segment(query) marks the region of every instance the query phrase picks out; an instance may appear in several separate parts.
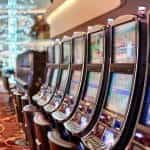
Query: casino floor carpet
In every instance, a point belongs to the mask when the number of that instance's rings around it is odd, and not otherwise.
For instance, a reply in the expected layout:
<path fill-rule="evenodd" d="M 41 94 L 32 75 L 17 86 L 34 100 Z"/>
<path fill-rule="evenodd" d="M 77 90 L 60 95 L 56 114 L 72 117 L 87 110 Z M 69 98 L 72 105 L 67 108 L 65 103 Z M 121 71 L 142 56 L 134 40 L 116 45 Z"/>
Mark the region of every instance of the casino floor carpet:
<path fill-rule="evenodd" d="M 25 140 L 25 136 L 23 132 L 19 126 L 16 119 L 15 113 L 13 112 L 12 105 L 11 106 L 8 102 L 8 95 L 6 94 L 1 94 L 0 92 L 0 150 L 29 150 L 31 149 L 27 146 L 26 145 Z"/>

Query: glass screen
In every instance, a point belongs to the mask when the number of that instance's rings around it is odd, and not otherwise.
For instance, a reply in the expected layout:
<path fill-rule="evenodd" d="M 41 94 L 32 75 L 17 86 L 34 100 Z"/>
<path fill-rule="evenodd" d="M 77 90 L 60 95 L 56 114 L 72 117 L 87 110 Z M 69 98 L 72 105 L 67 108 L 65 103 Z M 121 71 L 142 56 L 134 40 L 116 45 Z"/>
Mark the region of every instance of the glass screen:
<path fill-rule="evenodd" d="M 147 88 L 146 95 L 145 97 L 143 110 L 141 116 L 140 122 L 145 125 L 150 126 L 150 82 Z"/>
<path fill-rule="evenodd" d="M 53 63 L 54 58 L 54 54 L 53 47 L 52 46 L 48 48 L 48 61 L 49 63 Z"/>
<path fill-rule="evenodd" d="M 108 149 L 109 149 L 114 145 L 115 141 L 115 135 L 113 131 L 108 129 L 106 130 L 105 130 L 103 135 L 102 138 L 103 143 L 104 142 Z"/>
<path fill-rule="evenodd" d="M 102 63 L 104 58 L 104 32 L 102 31 L 100 32 L 94 33 L 90 35 L 90 55 L 89 57 L 90 63 Z"/>
<path fill-rule="evenodd" d="M 68 70 L 63 70 L 60 84 L 60 88 L 58 89 L 63 90 L 64 90 L 64 88 L 68 75 Z"/>
<path fill-rule="evenodd" d="M 106 108 L 117 113 L 122 114 L 120 115 L 125 115 L 129 101 L 130 93 L 131 93 L 132 81 L 132 75 L 127 74 L 113 73 L 112 74 L 112 78 L 109 90 L 106 106 Z"/>
<path fill-rule="evenodd" d="M 55 87 L 57 82 L 58 70 L 59 69 L 55 69 L 53 73 L 51 84 L 52 87 Z"/>
<path fill-rule="evenodd" d="M 73 96 L 75 96 L 78 90 L 80 84 L 81 76 L 81 71 L 74 71 L 72 75 L 71 83 L 70 88 L 69 94 Z"/>
<path fill-rule="evenodd" d="M 47 71 L 46 77 L 46 81 L 45 84 L 48 85 L 49 83 L 49 81 L 52 70 L 49 68 Z"/>
<path fill-rule="evenodd" d="M 71 43 L 69 40 L 68 42 L 64 42 L 63 47 L 63 63 L 68 64 L 69 64 L 70 58 L 71 47 Z"/>
<path fill-rule="evenodd" d="M 129 23 L 128 23 L 121 25 L 115 27 L 114 30 L 114 62 L 117 63 L 134 63 L 136 60 L 136 49 L 137 39 L 136 41 L 137 35 L 137 26 L 136 22 L 131 22 Z"/>
<path fill-rule="evenodd" d="M 74 63 L 77 64 L 82 64 L 83 63 L 83 59 L 85 48 L 85 40 L 82 36 L 81 38 L 76 38 L 74 41 Z"/>
<path fill-rule="evenodd" d="M 84 100 L 85 99 L 89 101 L 93 101 L 91 102 L 95 101 L 97 93 L 99 83 L 100 79 L 100 73 L 96 72 L 89 72 L 88 75 L 87 87 L 85 96 Z"/>
<path fill-rule="evenodd" d="M 60 46 L 61 45 L 57 44 L 55 46 L 55 64 L 59 64 L 60 62 Z"/>

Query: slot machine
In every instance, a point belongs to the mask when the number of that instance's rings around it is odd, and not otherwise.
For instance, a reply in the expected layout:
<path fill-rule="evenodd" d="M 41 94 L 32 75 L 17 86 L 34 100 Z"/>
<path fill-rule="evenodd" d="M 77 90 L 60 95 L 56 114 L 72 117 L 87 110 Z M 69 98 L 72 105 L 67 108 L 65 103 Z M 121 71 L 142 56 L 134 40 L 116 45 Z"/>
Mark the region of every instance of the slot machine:
<path fill-rule="evenodd" d="M 62 56 L 61 47 L 61 43 L 59 39 L 56 39 L 54 45 L 54 64 L 48 64 L 48 66 L 51 70 L 52 68 L 52 74 L 50 79 L 49 84 L 48 90 L 45 95 L 40 98 L 37 102 L 37 105 L 41 107 L 42 107 L 48 103 L 51 99 L 53 96 L 55 91 L 60 79 L 60 73 L 61 75 L 60 71 L 61 72 L 59 65 L 60 67 L 61 59 L 61 54 Z"/>
<path fill-rule="evenodd" d="M 150 148 L 150 42 L 149 44 L 150 36 L 150 26 L 149 28 L 150 22 L 150 11 L 148 14 L 148 37 L 147 60 L 146 78 L 145 79 L 144 89 L 142 98 L 141 109 L 139 112 L 139 117 L 136 124 L 134 132 L 130 141 L 129 144 L 126 149 L 131 150 L 149 150 Z"/>
<path fill-rule="evenodd" d="M 61 74 L 61 78 L 58 86 L 53 97 L 50 102 L 46 105 L 44 107 L 44 111 L 48 114 L 49 114 L 55 111 L 61 104 L 64 98 L 65 93 L 68 87 L 69 86 L 67 86 L 69 82 L 70 72 L 70 68 L 72 49 L 72 39 L 69 37 L 67 37 L 65 36 L 62 41 L 62 63 L 60 64 Z"/>
<path fill-rule="evenodd" d="M 126 140 L 128 140 L 129 133 L 133 130 L 136 120 L 140 105 L 140 99 L 142 95 L 143 84 L 144 84 L 145 69 L 146 49 L 146 40 L 145 36 L 146 30 L 145 26 L 144 19 L 138 17 L 134 15 L 125 15 L 117 18 L 115 20 L 111 25 L 110 30 L 110 36 L 112 37 L 111 42 L 112 40 L 111 49 L 111 56 L 109 68 L 109 76 L 108 85 L 106 89 L 105 99 L 104 97 L 105 104 L 102 110 L 100 111 L 99 118 L 91 131 L 86 135 L 82 137 L 82 141 L 85 147 L 89 149 L 110 149 L 121 150 L 125 149 L 126 144 Z M 123 138 L 123 142 L 119 141 Z"/>
<path fill-rule="evenodd" d="M 40 90 L 36 94 L 32 96 L 32 100 L 36 105 L 36 101 L 37 101 L 48 92 L 50 80 L 51 80 L 52 73 L 52 69 L 46 66 L 46 72 L 45 70 L 46 74 L 45 72 L 46 76 L 45 74 L 45 80 L 43 84 L 41 86 Z M 54 43 L 51 39 L 50 44 L 50 46 L 48 48 L 48 58 L 47 60 L 49 64 L 53 64 L 54 62 Z"/>
<path fill-rule="evenodd" d="M 86 35 L 85 33 L 75 32 L 72 38 L 73 50 L 72 58 L 71 71 L 71 75 L 69 83 L 69 87 L 66 92 L 64 98 L 64 99 L 60 107 L 56 111 L 52 113 L 52 118 L 58 122 L 60 123 L 70 118 L 74 112 L 78 104 L 78 101 L 81 94 L 81 89 L 83 85 L 84 79 L 85 66 L 86 52 Z"/>
<path fill-rule="evenodd" d="M 102 108 L 103 104 L 104 93 L 105 91 L 107 78 L 108 70 L 108 53 L 106 50 L 107 43 L 106 36 L 106 28 L 107 27 L 103 26 L 95 25 L 97 26 L 89 27 L 87 36 L 88 38 L 88 50 L 87 54 L 86 75 L 86 79 L 84 84 L 84 88 L 82 90 L 82 96 L 80 97 L 80 101 L 78 106 L 75 112 L 71 118 L 72 119 L 70 119 L 64 123 L 65 128 L 74 136 L 76 136 L 80 137 L 86 134 L 92 127 L 97 119 L 99 110 Z"/>

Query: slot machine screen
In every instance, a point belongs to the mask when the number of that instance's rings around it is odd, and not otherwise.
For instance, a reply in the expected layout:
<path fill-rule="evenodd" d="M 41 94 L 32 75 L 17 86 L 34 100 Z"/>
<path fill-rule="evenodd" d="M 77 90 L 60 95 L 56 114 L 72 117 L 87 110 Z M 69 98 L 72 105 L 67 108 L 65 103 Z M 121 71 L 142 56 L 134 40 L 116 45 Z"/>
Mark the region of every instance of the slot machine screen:
<path fill-rule="evenodd" d="M 114 48 L 114 62 L 117 63 L 135 63 L 136 59 L 136 52 L 137 36 L 137 26 L 136 22 L 132 22 L 134 21 L 131 22 L 114 27 Z"/>
<path fill-rule="evenodd" d="M 60 88 L 58 89 L 63 90 L 64 90 L 64 88 L 68 75 L 67 77 L 68 71 L 69 70 L 63 70 L 60 84 Z"/>
<path fill-rule="evenodd" d="M 104 54 L 104 32 L 102 31 L 100 32 L 94 33 L 90 35 L 90 50 L 89 55 L 90 53 L 90 57 L 89 60 L 90 58 L 90 63 L 101 63 L 103 62 Z"/>
<path fill-rule="evenodd" d="M 52 46 L 48 48 L 48 61 L 49 63 L 53 63 L 54 58 L 54 54 L 53 47 Z"/>
<path fill-rule="evenodd" d="M 59 64 L 60 62 L 60 48 L 61 48 L 59 44 L 56 44 L 55 47 L 55 64 Z"/>
<path fill-rule="evenodd" d="M 75 96 L 78 90 L 80 83 L 81 75 L 81 71 L 74 71 L 72 75 L 71 83 L 70 88 L 69 94 L 73 96 Z"/>
<path fill-rule="evenodd" d="M 150 81 L 149 84 L 147 88 L 146 94 L 144 102 L 144 106 L 142 112 L 140 120 L 141 123 L 147 126 L 150 126 Z"/>
<path fill-rule="evenodd" d="M 96 97 L 99 83 L 100 79 L 100 73 L 96 72 L 89 72 L 88 75 L 87 88 L 85 94 L 85 98 L 84 99 L 88 101 L 92 101 L 92 102 L 96 100 Z"/>
<path fill-rule="evenodd" d="M 108 95 L 106 104 L 105 108 L 109 110 L 120 114 L 121 115 L 125 115 L 127 110 L 128 105 L 131 91 L 132 85 L 132 79 L 133 75 L 127 74 L 116 73 L 112 73 L 112 77 L 110 86 Z"/>
<path fill-rule="evenodd" d="M 53 73 L 51 84 L 52 87 L 55 87 L 57 82 L 58 73 L 58 69 L 55 69 Z"/>
<path fill-rule="evenodd" d="M 113 131 L 108 129 L 107 128 L 104 132 L 103 137 L 102 135 L 102 140 L 107 147 L 108 148 L 110 149 L 114 144 L 115 140 L 115 135 Z"/>
<path fill-rule="evenodd" d="M 63 48 L 63 63 L 65 64 L 69 64 L 70 58 L 71 46 L 71 42 L 69 41 L 65 42 L 64 41 Z"/>
<path fill-rule="evenodd" d="M 74 63 L 77 64 L 82 64 L 83 63 L 83 59 L 85 48 L 85 39 L 82 37 L 74 39 Z"/>

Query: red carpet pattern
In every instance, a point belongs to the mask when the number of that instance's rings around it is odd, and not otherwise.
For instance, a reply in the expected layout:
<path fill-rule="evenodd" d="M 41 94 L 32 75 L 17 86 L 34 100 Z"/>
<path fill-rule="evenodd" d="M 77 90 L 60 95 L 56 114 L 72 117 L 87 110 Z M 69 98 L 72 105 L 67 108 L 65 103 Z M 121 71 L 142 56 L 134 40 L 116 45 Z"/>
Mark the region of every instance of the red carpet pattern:
<path fill-rule="evenodd" d="M 24 141 L 25 137 L 24 134 L 19 125 L 17 122 L 16 115 L 11 111 L 12 109 L 10 104 L 9 106 L 8 99 L 7 101 L 8 97 L 6 94 L 0 94 L 0 150 L 30 150 L 30 148 L 29 147 L 25 145 Z"/>

